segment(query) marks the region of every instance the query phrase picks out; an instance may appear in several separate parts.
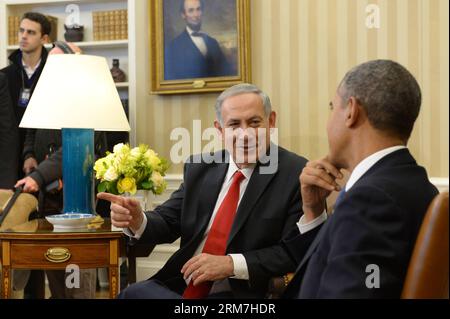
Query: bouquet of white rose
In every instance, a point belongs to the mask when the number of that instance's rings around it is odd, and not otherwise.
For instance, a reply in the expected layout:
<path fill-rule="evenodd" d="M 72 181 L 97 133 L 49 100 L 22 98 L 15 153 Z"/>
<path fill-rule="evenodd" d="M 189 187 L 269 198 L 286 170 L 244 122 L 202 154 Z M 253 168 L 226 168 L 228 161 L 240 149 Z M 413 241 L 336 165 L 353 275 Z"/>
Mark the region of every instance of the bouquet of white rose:
<path fill-rule="evenodd" d="M 147 145 L 142 144 L 138 147 L 131 149 L 129 145 L 121 143 L 115 146 L 112 153 L 107 152 L 107 156 L 99 159 L 95 162 L 94 169 L 96 173 L 96 177 L 100 182 L 97 188 L 99 192 L 106 192 L 118 195 L 126 193 L 133 195 L 139 190 L 147 190 L 151 191 L 155 194 L 161 194 L 165 190 L 167 185 L 164 179 L 165 173 L 168 168 L 168 162 L 163 158 L 161 158 Z"/>

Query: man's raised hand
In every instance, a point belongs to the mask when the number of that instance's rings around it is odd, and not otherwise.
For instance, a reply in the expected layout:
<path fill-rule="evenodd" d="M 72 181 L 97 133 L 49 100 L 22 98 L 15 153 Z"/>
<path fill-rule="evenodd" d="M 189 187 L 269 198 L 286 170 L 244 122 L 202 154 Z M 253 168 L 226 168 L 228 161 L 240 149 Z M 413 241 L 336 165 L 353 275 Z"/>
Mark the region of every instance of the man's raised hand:
<path fill-rule="evenodd" d="M 105 200 L 111 202 L 110 211 L 111 209 L 111 222 L 115 227 L 122 228 L 129 228 L 134 234 L 139 229 L 142 224 L 143 220 L 143 213 L 140 205 L 137 200 L 103 192 L 97 194 L 97 198 Z"/>

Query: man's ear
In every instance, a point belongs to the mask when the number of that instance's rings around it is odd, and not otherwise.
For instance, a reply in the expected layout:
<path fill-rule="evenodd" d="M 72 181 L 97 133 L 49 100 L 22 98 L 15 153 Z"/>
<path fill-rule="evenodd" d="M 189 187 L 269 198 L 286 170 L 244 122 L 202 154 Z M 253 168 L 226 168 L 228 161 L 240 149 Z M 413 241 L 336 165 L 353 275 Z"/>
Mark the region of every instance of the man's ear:
<path fill-rule="evenodd" d="M 41 41 L 42 44 L 46 44 L 49 43 L 49 35 L 45 34 L 47 35 L 42 36 Z"/>
<path fill-rule="evenodd" d="M 360 119 L 361 113 L 361 106 L 355 97 L 350 97 L 347 106 L 346 122 L 346 126 L 349 128 L 353 127 L 357 124 Z"/>
<path fill-rule="evenodd" d="M 222 139 L 224 135 L 224 131 L 219 121 L 217 120 L 215 120 L 214 123 L 215 128 L 219 131 L 219 135 Z"/>
<path fill-rule="evenodd" d="M 269 128 L 275 128 L 276 124 L 276 119 L 277 115 L 275 111 L 272 111 L 270 115 L 269 116 Z"/>

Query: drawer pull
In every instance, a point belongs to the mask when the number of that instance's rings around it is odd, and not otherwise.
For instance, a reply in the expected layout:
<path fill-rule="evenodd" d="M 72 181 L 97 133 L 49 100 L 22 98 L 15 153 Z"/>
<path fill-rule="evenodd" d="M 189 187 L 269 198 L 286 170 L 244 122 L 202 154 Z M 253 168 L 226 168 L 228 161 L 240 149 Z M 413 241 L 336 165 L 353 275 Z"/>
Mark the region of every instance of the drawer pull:
<path fill-rule="evenodd" d="M 57 247 L 59 248 L 49 248 L 45 254 L 44 255 L 46 259 L 50 262 L 55 263 L 62 263 L 67 261 L 71 258 L 71 254 L 69 250 L 65 248 L 61 248 Z"/>

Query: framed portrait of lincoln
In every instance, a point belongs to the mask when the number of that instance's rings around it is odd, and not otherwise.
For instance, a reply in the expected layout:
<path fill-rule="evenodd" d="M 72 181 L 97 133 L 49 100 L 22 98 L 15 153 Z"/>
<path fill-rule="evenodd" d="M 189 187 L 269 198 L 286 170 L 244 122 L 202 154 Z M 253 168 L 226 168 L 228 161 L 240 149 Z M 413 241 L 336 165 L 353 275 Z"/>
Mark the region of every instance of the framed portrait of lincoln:
<path fill-rule="evenodd" d="M 240 83 L 249 82 L 251 77 L 250 60 L 250 23 L 249 0 L 150 0 L 150 55 L 151 92 L 157 94 L 168 94 L 222 91 L 228 87 Z"/>

